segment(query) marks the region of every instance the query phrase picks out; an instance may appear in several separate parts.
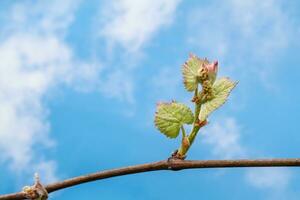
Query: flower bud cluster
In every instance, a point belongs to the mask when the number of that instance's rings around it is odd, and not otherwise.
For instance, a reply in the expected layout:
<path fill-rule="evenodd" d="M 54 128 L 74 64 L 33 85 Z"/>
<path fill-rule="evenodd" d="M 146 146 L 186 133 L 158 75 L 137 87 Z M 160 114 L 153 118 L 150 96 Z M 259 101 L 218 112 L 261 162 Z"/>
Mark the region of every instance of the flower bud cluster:
<path fill-rule="evenodd" d="M 216 79 L 217 74 L 218 70 L 218 61 L 216 61 L 211 63 L 205 62 L 202 65 L 199 69 L 198 72 L 198 80 L 202 86 L 202 90 L 200 95 L 202 100 L 205 101 L 209 100 L 213 98 L 213 94 L 212 87 L 213 84 Z"/>

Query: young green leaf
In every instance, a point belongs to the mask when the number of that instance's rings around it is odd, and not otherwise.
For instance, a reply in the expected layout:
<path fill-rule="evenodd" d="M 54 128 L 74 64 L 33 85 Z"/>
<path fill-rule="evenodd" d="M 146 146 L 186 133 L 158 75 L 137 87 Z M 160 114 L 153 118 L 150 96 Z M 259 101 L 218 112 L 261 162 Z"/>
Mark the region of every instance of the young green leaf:
<path fill-rule="evenodd" d="M 194 120 L 194 117 L 192 112 L 189 107 L 181 103 L 173 102 L 169 103 L 159 103 L 157 106 L 157 110 L 155 116 L 155 125 L 161 133 L 165 134 L 168 137 L 172 138 L 176 138 L 178 135 L 180 131 L 181 126 L 184 124 L 192 124 Z"/>
<path fill-rule="evenodd" d="M 230 93 L 237 83 L 232 81 L 228 78 L 219 78 L 221 79 L 217 79 L 216 81 L 213 85 L 213 98 L 210 100 L 209 100 L 202 104 L 200 113 L 199 114 L 199 120 L 202 121 L 206 120 L 208 116 L 209 115 L 215 110 L 225 103 Z"/>
<path fill-rule="evenodd" d="M 199 69 L 201 68 L 203 63 L 209 64 L 208 60 L 206 59 L 203 60 L 192 54 L 191 54 L 188 60 L 184 63 L 182 72 L 183 74 L 184 87 L 189 91 L 193 91 L 197 88 L 198 82 L 197 78 Z"/>

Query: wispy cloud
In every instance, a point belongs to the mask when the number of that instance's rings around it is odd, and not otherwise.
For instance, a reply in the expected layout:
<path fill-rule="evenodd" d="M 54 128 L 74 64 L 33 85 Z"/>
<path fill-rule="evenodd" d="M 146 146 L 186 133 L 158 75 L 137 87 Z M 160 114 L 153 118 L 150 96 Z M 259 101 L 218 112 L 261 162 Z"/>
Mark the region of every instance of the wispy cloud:
<path fill-rule="evenodd" d="M 32 179 L 32 172 L 38 172 L 38 173 L 40 177 L 42 182 L 45 183 L 51 183 L 58 180 L 57 169 L 57 165 L 56 161 L 52 160 L 48 160 L 46 161 L 42 161 L 38 162 L 34 165 L 30 166 L 32 167 L 29 177 L 31 176 Z"/>
<path fill-rule="evenodd" d="M 75 19 L 75 12 L 81 2 L 79 1 L 66 1 L 36 2 L 32 1 L 18 2 L 12 5 L 5 15 L 5 24 L 1 27 L 0 50 L 0 105 L 0 164 L 6 163 L 12 170 L 30 175 L 35 171 L 40 172 L 46 182 L 55 180 L 57 172 L 55 160 L 46 157 L 36 150 L 53 147 L 55 141 L 50 137 L 51 127 L 48 116 L 51 111 L 44 105 L 45 100 L 49 94 L 63 84 L 82 91 L 88 90 L 91 88 L 95 91 L 100 91 L 104 96 L 118 99 L 133 104 L 135 83 L 133 78 L 132 69 L 128 66 L 110 69 L 91 62 L 78 59 L 70 46 L 65 39 L 70 26 Z M 172 17 L 178 1 L 121 1 L 107 4 L 111 9 L 111 13 L 102 13 L 104 21 L 103 22 L 104 32 L 101 32 L 105 40 L 118 44 L 130 51 L 136 51 L 148 42 L 160 28 L 172 21 Z"/>
<path fill-rule="evenodd" d="M 285 190 L 288 185 L 292 177 L 292 176 L 291 172 L 287 169 L 283 168 L 264 168 L 260 169 L 257 168 L 253 169 L 249 169 L 247 172 L 246 176 L 246 180 L 253 186 L 259 189 L 263 189 L 280 190 Z"/>
<path fill-rule="evenodd" d="M 250 74 L 260 77 L 262 85 L 267 88 L 274 89 L 269 82 L 271 77 L 276 71 L 274 68 L 274 60 L 279 58 L 280 53 L 284 52 L 292 42 L 296 31 L 289 17 L 289 12 L 282 7 L 283 1 L 267 0 L 262 2 L 257 0 L 247 0 L 243 1 L 235 0 L 227 1 L 211 1 L 191 11 L 188 19 L 189 27 L 189 35 L 188 40 L 189 44 L 195 46 L 200 50 L 208 53 L 210 57 L 215 57 L 219 59 L 224 63 L 230 63 L 230 66 L 226 67 L 227 73 L 238 75 L 246 80 Z"/>
<path fill-rule="evenodd" d="M 0 105 L 0 158 L 1 164 L 7 163 L 14 172 L 32 173 L 36 170 L 44 176 L 43 180 L 47 182 L 55 180 L 56 172 L 56 166 L 55 161 L 48 160 L 34 149 L 41 149 L 53 146 L 55 143 L 48 134 L 50 130 L 50 125 L 48 121 L 48 116 L 49 110 L 45 107 L 43 103 L 49 92 L 60 84 L 76 85 L 77 80 L 90 79 L 91 70 L 97 70 L 94 66 L 81 63 L 75 59 L 71 49 L 64 41 L 63 37 L 66 27 L 71 23 L 73 16 L 75 2 L 66 2 L 53 1 L 52 3 L 40 2 L 33 5 L 31 1 L 14 4 L 5 17 L 11 20 L 1 29 L 4 33 L 0 41 Z"/>
<path fill-rule="evenodd" d="M 211 149 L 212 154 L 216 156 L 221 159 L 224 159 L 253 156 L 250 153 L 251 149 L 242 144 L 241 139 L 242 128 L 233 117 L 219 119 L 220 122 L 209 124 L 207 128 L 203 132 L 203 143 L 209 146 Z M 252 169 L 248 169 L 245 174 L 246 181 L 252 186 L 259 189 L 266 189 L 271 191 L 277 191 L 284 192 L 286 188 L 291 180 L 291 171 L 287 169 L 279 168 L 254 168 Z"/>
<path fill-rule="evenodd" d="M 204 144 L 209 145 L 212 149 L 212 153 L 216 156 L 220 158 L 234 158 L 243 156 L 247 153 L 246 152 L 240 141 L 240 129 L 241 129 L 238 124 L 234 118 L 224 118 L 221 124 L 221 122 L 217 122 L 210 125 L 203 131 L 203 140 Z"/>
<path fill-rule="evenodd" d="M 141 1 L 137 0 L 118 0 L 116 1 L 105 1 L 101 6 L 96 22 L 96 30 L 98 33 L 98 39 L 105 42 L 107 49 L 108 57 L 113 57 L 118 61 L 113 63 L 113 67 L 106 68 L 107 75 L 104 76 L 100 85 L 99 86 L 104 95 L 111 97 L 117 98 L 122 101 L 126 101 L 132 105 L 135 101 L 134 93 L 137 82 L 134 80 L 136 67 L 141 61 L 144 53 L 143 51 L 143 47 L 147 46 L 157 33 L 162 29 L 171 24 L 174 18 L 176 9 L 179 4 L 180 0 L 164 0 L 160 1 L 156 0 L 152 1 L 148 0 Z M 108 65 L 112 65 L 110 61 Z"/>
<path fill-rule="evenodd" d="M 78 7 L 81 0 L 77 0 L 73 1 L 71 0 L 67 0 L 63 2 L 55 0 L 50 2 L 37 2 L 31 0 L 24 2 L 18 2 L 13 5 L 9 13 L 6 14 L 6 20 L 10 20 L 10 23 L 5 24 L 5 27 L 1 27 L 11 31 L 18 31 L 37 32 L 41 34 L 56 34 L 56 35 L 65 33 L 70 24 L 73 22 L 75 16 L 74 13 Z M 30 11 L 27 9 L 30 8 Z"/>
<path fill-rule="evenodd" d="M 136 0 L 118 0 L 116 1 L 108 1 L 106 6 L 101 9 L 101 16 L 103 26 L 101 26 L 100 35 L 106 38 L 111 45 L 119 45 L 127 50 L 131 52 L 135 52 L 139 51 L 141 47 L 147 43 L 157 32 L 160 28 L 166 26 L 172 22 L 174 13 L 178 4 L 180 0 L 153 0 L 155 1 L 147 0 L 142 1 Z"/>
<path fill-rule="evenodd" d="M 119 99 L 121 101 L 126 102 L 130 104 L 134 104 L 135 103 L 134 92 L 134 82 L 131 74 L 127 71 L 123 69 L 118 69 L 108 73 L 107 76 L 102 78 L 102 81 L 99 88 L 100 90 L 106 97 Z"/>
<path fill-rule="evenodd" d="M 179 98 L 183 98 L 184 96 L 179 94 L 179 89 L 182 85 L 182 78 L 180 73 L 178 72 L 174 73 L 174 68 L 169 67 L 166 67 L 159 69 L 156 74 L 152 78 L 150 81 L 151 87 L 152 90 L 156 99 L 168 99 L 173 98 L 177 100 L 182 100 Z"/>
<path fill-rule="evenodd" d="M 282 5 L 284 1 L 267 0 L 262 2 L 257 0 L 247 0 L 243 1 L 235 0 L 227 1 L 211 1 L 191 11 L 188 20 L 188 29 L 189 31 L 188 44 L 192 45 L 202 52 L 204 51 L 210 57 L 218 58 L 226 66 L 225 70 L 227 75 L 232 75 L 244 81 L 253 81 L 253 77 L 259 77 L 262 85 L 266 88 L 271 90 L 278 89 L 276 83 L 272 81 L 272 77 L 276 72 L 276 66 L 274 66 L 274 60 L 278 59 L 279 55 L 287 49 L 292 42 L 296 31 L 291 22 L 288 11 Z M 212 154 L 220 158 L 226 158 L 250 156 L 251 148 L 247 147 L 241 143 L 241 127 L 234 118 L 222 118 L 220 123 L 215 123 L 211 124 L 206 128 L 204 136 L 204 143 L 209 145 L 212 150 Z M 269 189 L 274 191 L 280 188 L 284 191 L 291 178 L 291 172 L 286 169 L 268 169 L 262 169 L 248 170 L 246 173 L 246 180 L 253 186 L 258 188 Z M 195 26 L 200 28 L 195 30 Z"/>

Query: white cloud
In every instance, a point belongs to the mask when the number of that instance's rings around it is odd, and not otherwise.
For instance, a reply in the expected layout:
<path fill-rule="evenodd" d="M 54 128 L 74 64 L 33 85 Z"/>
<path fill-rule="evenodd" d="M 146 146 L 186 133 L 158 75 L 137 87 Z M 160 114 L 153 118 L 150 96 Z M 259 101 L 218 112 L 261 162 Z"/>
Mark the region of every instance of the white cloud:
<path fill-rule="evenodd" d="M 56 0 L 52 1 L 38 1 L 38 2 L 30 0 L 31 1 L 21 2 L 15 3 L 12 8 L 10 13 L 6 18 L 11 22 L 5 27 L 12 31 L 25 31 L 32 32 L 30 31 L 38 32 L 41 34 L 58 33 L 60 34 L 65 32 L 74 19 L 74 13 L 78 6 L 81 0 L 70 0 L 60 1 Z"/>
<path fill-rule="evenodd" d="M 268 0 L 264 1 L 252 0 L 238 1 L 240 0 L 231 0 L 227 1 L 214 1 L 195 9 L 191 13 L 188 19 L 189 25 L 188 29 L 190 34 L 188 40 L 189 44 L 198 47 L 201 52 L 205 52 L 211 55 L 206 56 L 218 58 L 224 63 L 230 63 L 231 66 L 224 68 L 227 74 L 233 74 L 244 82 L 255 77 L 259 77 L 263 86 L 274 91 L 274 88 L 278 88 L 276 81 L 272 81 L 272 76 L 276 73 L 276 69 L 273 63 L 285 49 L 289 47 L 295 35 L 295 29 L 292 25 L 288 11 L 282 7 L 283 1 Z M 212 154 L 221 158 L 243 157 L 250 156 L 251 149 L 244 146 L 240 143 L 241 132 L 237 122 L 233 119 L 229 118 L 219 120 L 222 122 L 208 125 L 205 131 L 204 143 L 210 145 L 212 149 Z M 268 189 L 272 192 L 279 190 L 284 192 L 290 181 L 292 172 L 287 169 L 277 168 L 264 168 L 262 169 L 253 169 L 247 170 L 245 176 L 248 183 L 257 188 Z M 195 30 L 195 26 L 200 28 Z"/>
<path fill-rule="evenodd" d="M 45 184 L 50 183 L 52 183 L 58 180 L 57 178 L 57 174 L 56 170 L 57 166 L 56 162 L 52 160 L 47 160 L 49 161 L 42 161 L 37 163 L 36 165 L 32 166 L 32 168 L 30 173 L 31 177 L 33 175 L 31 174 L 38 173 L 41 179 L 41 182 Z"/>
<path fill-rule="evenodd" d="M 123 69 L 119 69 L 111 72 L 107 74 L 107 77 L 103 78 L 102 79 L 102 83 L 99 84 L 99 88 L 100 90 L 106 97 L 119 99 L 120 101 L 124 101 L 133 104 L 135 101 L 133 94 L 134 86 L 133 78 L 132 78 L 130 73 Z"/>
<path fill-rule="evenodd" d="M 168 25 L 172 21 L 175 9 L 179 3 L 179 0 L 145 0 L 141 1 L 137 0 L 118 0 L 116 1 L 110 1 L 107 5 L 102 8 L 100 18 L 102 19 L 103 25 L 100 30 L 100 35 L 104 36 L 112 45 L 118 44 L 120 45 L 129 51 L 137 52 L 145 43 L 149 41 L 158 30 L 162 27 Z"/>
<path fill-rule="evenodd" d="M 32 1 L 16 2 L 4 16 L 5 25 L 1 27 L 0 50 L 0 105 L 0 164 L 7 163 L 13 171 L 30 173 L 34 170 L 41 171 L 48 181 L 55 180 L 56 161 L 47 160 L 34 149 L 41 149 L 53 146 L 55 143 L 49 135 L 51 126 L 48 121 L 49 111 L 43 103 L 49 92 L 62 84 L 66 84 L 81 91 L 98 88 L 105 96 L 116 98 L 130 103 L 134 103 L 133 91 L 134 87 L 131 71 L 128 67 L 117 69 L 107 69 L 105 76 L 100 79 L 99 75 L 100 69 L 97 64 L 84 62 L 77 60 L 71 48 L 65 41 L 65 36 L 71 23 L 74 19 L 74 14 L 81 0 L 71 1 L 60 1 L 56 0 L 49 2 L 36 2 Z M 109 3 L 108 7 L 112 9 L 109 13 L 102 13 L 104 21 L 103 36 L 111 42 L 120 44 L 127 49 L 136 50 L 146 43 L 161 27 L 171 22 L 173 13 L 179 1 L 174 1 L 122 1 Z"/>
<path fill-rule="evenodd" d="M 244 1 L 232 0 L 230 5 L 234 8 L 233 11 L 233 22 L 236 26 L 241 28 L 241 35 L 246 39 L 250 39 L 250 41 L 256 41 L 256 44 L 252 44 L 252 49 L 255 49 L 258 56 L 265 57 L 274 56 L 274 54 L 282 48 L 286 47 L 290 41 L 289 39 L 292 30 L 286 14 L 282 8 L 280 2 L 272 0 L 263 1 L 263 2 L 257 0 L 253 1 Z"/>
<path fill-rule="evenodd" d="M 275 3 L 275 0 L 267 0 L 262 2 L 257 0 L 247 0 L 243 1 L 235 0 L 211 3 L 209 6 L 200 8 L 191 13 L 189 20 L 191 28 L 200 23 L 202 28 L 198 31 L 194 31 L 195 35 L 192 36 L 197 44 L 212 52 L 219 49 L 224 55 L 228 54 L 233 51 L 241 50 L 237 53 L 242 53 L 261 58 L 269 55 L 273 56 L 275 52 L 287 46 L 289 42 L 289 37 L 293 30 L 286 14 L 280 4 L 280 2 Z M 226 18 L 226 23 L 223 22 Z"/>
<path fill-rule="evenodd" d="M 244 156 L 245 155 L 245 151 L 244 147 L 240 144 L 240 128 L 234 118 L 226 118 L 222 120 L 222 123 L 216 122 L 218 123 L 209 124 L 203 131 L 203 143 L 212 147 L 212 153 L 216 156 L 220 158 L 226 159 L 231 158 Z"/>
<path fill-rule="evenodd" d="M 212 154 L 216 156 L 221 159 L 228 159 L 240 157 L 248 157 L 251 150 L 242 145 L 240 140 L 241 134 L 241 128 L 238 124 L 234 118 L 224 118 L 219 120 L 220 122 L 209 124 L 203 131 L 203 143 L 210 146 Z M 246 170 L 245 177 L 247 182 L 252 186 L 259 189 L 267 189 L 271 191 L 277 191 L 284 192 L 288 185 L 291 179 L 291 170 L 284 168 L 252 168 Z"/>
<path fill-rule="evenodd" d="M 97 64 L 78 61 L 71 48 L 64 39 L 70 25 L 74 19 L 74 14 L 80 1 L 62 1 L 41 2 L 28 1 L 15 3 L 5 16 L 6 24 L 1 28 L 2 34 L 0 41 L 0 102 L 1 106 L 0 111 L 0 159 L 1 163 L 8 163 L 12 170 L 32 172 L 29 166 L 35 166 L 43 171 L 50 181 L 55 179 L 55 163 L 44 159 L 44 157 L 34 150 L 36 146 L 43 147 L 52 147 L 55 143 L 48 134 L 51 126 L 48 121 L 48 110 L 43 103 L 49 92 L 62 84 L 66 84 L 74 88 L 82 90 L 98 88 L 106 96 L 129 102 L 134 103 L 133 91 L 134 87 L 131 70 L 124 67 L 119 69 L 107 70 L 105 76 L 100 79 L 99 74 L 100 70 Z M 126 46 L 125 48 L 137 50 L 144 44 L 163 26 L 170 22 L 178 1 L 121 1 L 116 4 L 109 4 L 113 10 L 113 16 L 103 13 L 105 18 L 104 29 L 108 35 L 104 34 L 106 39 Z"/>
<path fill-rule="evenodd" d="M 180 0 L 153 0 L 155 1 L 147 0 L 140 1 L 136 0 L 119 0 L 115 1 L 105 1 L 105 3 L 101 5 L 96 21 L 96 29 L 98 32 L 98 39 L 103 39 L 108 48 L 108 58 L 114 57 L 117 62 L 113 62 L 113 66 L 106 68 L 99 87 L 100 91 L 106 96 L 116 98 L 122 101 L 125 101 L 133 105 L 135 101 L 134 92 L 136 82 L 134 79 L 137 63 L 139 63 L 143 56 L 143 51 L 141 50 L 159 31 L 161 29 L 169 25 L 173 20 L 175 12 Z M 116 47 L 121 47 L 121 51 L 113 51 Z M 108 65 L 112 65 L 110 60 Z"/>
<path fill-rule="evenodd" d="M 173 98 L 177 100 L 178 101 L 183 100 L 181 99 L 187 96 L 185 95 L 180 95 L 179 92 L 181 86 L 182 88 L 182 80 L 181 75 L 178 68 L 165 67 L 158 70 L 156 74 L 152 78 L 152 80 L 150 80 L 151 88 L 152 89 L 154 94 L 153 96 L 157 99 L 169 99 Z M 173 71 L 177 70 L 177 72 Z"/>
<path fill-rule="evenodd" d="M 73 71 L 76 72 L 76 68 L 73 67 L 72 53 L 69 48 L 55 37 L 47 37 L 38 35 L 16 34 L 5 40 L 0 46 L 0 54 L 2 58 L 0 65 L 0 95 L 1 109 L 0 116 L 1 120 L 0 131 L 0 136 L 4 138 L 0 143 L 0 147 L 8 156 L 12 161 L 13 165 L 21 169 L 30 163 L 33 154 L 32 147 L 36 142 L 48 143 L 49 138 L 44 133 L 48 132 L 49 127 L 46 121 L 47 117 L 47 109 L 44 108 L 42 101 L 49 90 L 60 83 L 66 83 L 71 82 L 75 79 Z"/>
<path fill-rule="evenodd" d="M 56 179 L 56 166 L 55 161 L 46 160 L 35 148 L 41 149 L 53 146 L 56 143 L 49 137 L 50 125 L 48 121 L 48 110 L 43 103 L 49 92 L 61 84 L 67 84 L 73 86 L 77 86 L 78 81 L 95 80 L 98 68 L 94 65 L 86 64 L 76 60 L 70 47 L 64 42 L 63 37 L 65 30 L 70 23 L 73 16 L 75 2 L 71 1 L 52 1 L 52 3 L 44 2 L 35 3 L 27 1 L 15 4 L 7 14 L 6 16 L 9 21 L 6 26 L 2 27 L 3 35 L 0 41 L 0 105 L 0 164 L 7 163 L 14 172 L 23 174 L 32 173 L 36 170 L 42 174 L 42 178 L 48 182 Z"/>
<path fill-rule="evenodd" d="M 207 52 L 209 57 L 215 57 L 219 59 L 224 63 L 230 63 L 231 67 L 226 67 L 226 73 L 232 73 L 239 77 L 242 76 L 246 79 L 252 74 L 260 77 L 262 83 L 266 88 L 270 88 L 270 77 L 276 73 L 274 67 L 273 63 L 279 56 L 291 43 L 295 34 L 295 30 L 289 18 L 289 13 L 281 6 L 282 1 L 268 0 L 264 1 L 254 0 L 231 0 L 227 1 L 214 1 L 193 10 L 188 19 L 189 26 L 188 30 L 189 36 L 188 40 L 190 45 L 194 45 L 198 47 L 201 52 Z"/>
<path fill-rule="evenodd" d="M 288 169 L 284 168 L 252 168 L 254 169 L 249 169 L 246 174 L 246 180 L 253 186 L 257 188 L 262 189 L 281 190 L 285 190 L 288 185 L 291 179 L 292 178 L 291 173 Z"/>

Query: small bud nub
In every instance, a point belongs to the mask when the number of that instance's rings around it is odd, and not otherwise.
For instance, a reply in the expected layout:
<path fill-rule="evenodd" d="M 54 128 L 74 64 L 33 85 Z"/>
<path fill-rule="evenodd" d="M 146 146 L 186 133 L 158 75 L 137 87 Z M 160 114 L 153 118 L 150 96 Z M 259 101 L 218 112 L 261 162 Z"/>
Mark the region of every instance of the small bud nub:
<path fill-rule="evenodd" d="M 23 187 L 23 191 L 24 195 L 27 199 L 34 200 L 47 200 L 48 198 L 48 193 L 46 189 L 44 187 L 40 182 L 39 176 L 36 172 L 34 175 L 34 178 L 35 182 L 33 186 L 27 186 Z"/>

